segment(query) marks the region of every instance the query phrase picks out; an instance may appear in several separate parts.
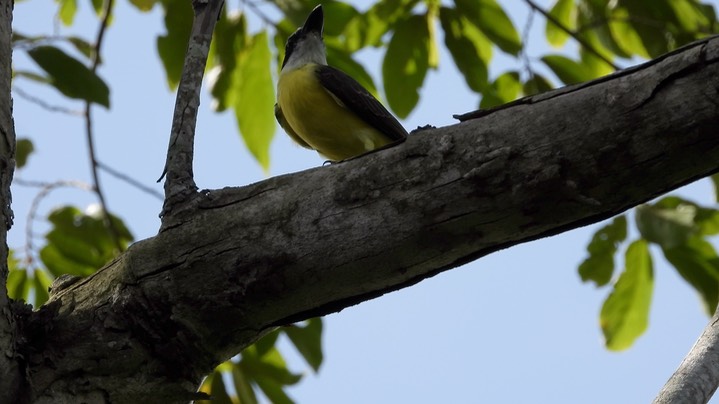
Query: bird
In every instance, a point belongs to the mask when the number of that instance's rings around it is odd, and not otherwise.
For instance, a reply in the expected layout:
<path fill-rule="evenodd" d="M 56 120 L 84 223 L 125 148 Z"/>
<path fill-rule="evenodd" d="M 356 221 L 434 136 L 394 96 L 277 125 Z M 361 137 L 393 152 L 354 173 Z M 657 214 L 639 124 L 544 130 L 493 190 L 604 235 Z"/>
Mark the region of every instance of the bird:
<path fill-rule="evenodd" d="M 327 64 L 323 33 L 324 17 L 322 5 L 318 5 L 310 13 L 303 26 L 297 29 L 287 40 L 284 57 L 277 85 L 277 102 L 275 106 L 275 116 L 283 129 L 300 146 L 317 151 L 320 155 L 334 162 L 348 159 L 403 141 L 407 138 L 407 132 L 394 116 L 368 91 L 349 75 Z"/>

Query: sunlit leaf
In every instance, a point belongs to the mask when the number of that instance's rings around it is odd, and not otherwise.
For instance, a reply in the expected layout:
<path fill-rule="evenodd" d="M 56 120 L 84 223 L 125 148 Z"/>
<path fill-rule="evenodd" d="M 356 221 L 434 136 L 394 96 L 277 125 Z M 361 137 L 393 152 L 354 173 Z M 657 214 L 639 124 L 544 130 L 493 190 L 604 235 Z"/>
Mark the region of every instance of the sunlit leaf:
<path fill-rule="evenodd" d="M 332 18 L 325 18 L 324 25 L 324 34 L 327 36 L 337 36 L 343 33 L 344 30 L 348 23 L 361 14 L 352 6 L 343 2 L 333 1 L 322 2 L 324 15 Z"/>
<path fill-rule="evenodd" d="M 247 45 L 248 40 L 245 14 L 239 14 L 229 17 L 223 11 L 216 25 L 207 63 L 215 68 L 214 74 L 207 76 L 213 99 L 212 107 L 217 111 L 223 111 L 228 108 L 231 101 L 238 96 L 232 92 L 238 91 L 232 80 L 236 73 L 237 57 Z"/>
<path fill-rule="evenodd" d="M 541 58 L 541 59 L 564 84 L 574 84 L 584 82 L 590 80 L 594 77 L 590 70 L 585 66 L 573 60 L 561 55 L 548 55 Z"/>
<path fill-rule="evenodd" d="M 620 243 L 624 241 L 627 235 L 627 227 L 626 218 L 623 214 L 616 217 L 613 221 L 596 231 L 587 247 L 589 255 L 580 265 L 578 269 L 579 274 L 583 282 L 592 281 L 598 286 L 602 286 L 610 282 L 614 269 L 614 256 Z"/>
<path fill-rule="evenodd" d="M 48 300 L 49 296 L 49 288 L 52 282 L 52 280 L 44 270 L 39 269 L 35 269 L 33 273 L 33 280 L 35 295 L 35 301 L 34 305 L 36 309 L 43 304 Z"/>
<path fill-rule="evenodd" d="M 557 0 L 553 7 L 550 10 L 549 14 L 553 17 L 565 27 L 573 31 L 576 29 L 576 6 L 574 0 Z M 558 47 L 564 44 L 569 37 L 567 33 L 552 22 L 547 19 L 545 33 L 548 42 L 554 47 Z"/>
<path fill-rule="evenodd" d="M 636 55 L 645 58 L 649 58 L 649 54 L 643 44 L 641 39 L 637 33 L 629 17 L 628 11 L 623 7 L 618 7 L 612 11 L 613 18 L 609 21 L 608 26 L 612 36 L 617 45 L 628 55 Z"/>
<path fill-rule="evenodd" d="M 244 373 L 240 366 L 233 366 L 232 373 L 233 382 L 241 404 L 257 404 L 257 399 L 251 384 L 248 378 Z"/>
<path fill-rule="evenodd" d="M 16 146 L 16 153 L 15 157 L 16 163 L 16 168 L 20 168 L 24 167 L 27 163 L 29 156 L 34 150 L 34 146 L 31 140 L 25 138 L 17 139 Z"/>
<path fill-rule="evenodd" d="M 158 1 L 159 0 L 129 0 L 130 4 L 134 5 L 137 9 L 143 12 L 147 12 L 151 11 L 154 6 Z"/>
<path fill-rule="evenodd" d="M 508 53 L 516 56 L 522 48 L 520 37 L 511 20 L 498 3 L 494 0 L 454 0 L 458 11 L 480 30 L 502 50 Z"/>
<path fill-rule="evenodd" d="M 58 12 L 58 16 L 61 22 L 66 26 L 72 25 L 77 11 L 77 0 L 58 0 L 59 8 Z"/>
<path fill-rule="evenodd" d="M 50 46 L 39 46 L 28 51 L 29 56 L 49 75 L 50 84 L 67 97 L 86 100 L 109 108 L 109 89 L 103 80 L 83 64 L 56 47 Z"/>
<path fill-rule="evenodd" d="M 653 289 L 653 270 L 647 242 L 643 240 L 637 240 L 628 247 L 625 257 L 625 263 L 626 267 L 614 286 L 614 289 L 604 303 L 600 315 L 600 322 L 607 348 L 611 350 L 622 350 L 631 346 L 636 339 L 646 330 L 648 323 L 649 310 Z"/>
<path fill-rule="evenodd" d="M 374 3 L 370 9 L 365 13 L 357 16 L 348 22 L 344 29 L 345 43 L 347 50 L 354 51 L 365 46 L 379 46 L 384 35 L 390 31 L 395 25 L 411 12 L 412 9 L 420 0 L 382 0 Z"/>
<path fill-rule="evenodd" d="M 271 73 L 271 53 L 269 47 L 267 32 L 263 30 L 252 37 L 250 43 L 243 53 L 238 54 L 237 67 L 232 78 L 235 97 L 232 101 L 240 132 L 249 150 L 265 170 L 269 170 L 269 147 L 276 128 L 273 106 L 275 102 L 274 85 Z"/>
<path fill-rule="evenodd" d="M 322 332 L 322 322 L 321 318 L 314 318 L 307 321 L 305 326 L 296 326 L 285 327 L 283 330 L 300 353 L 310 365 L 316 373 L 317 372 L 323 360 L 322 344 L 321 340 Z"/>
<path fill-rule="evenodd" d="M 671 248 L 683 244 L 691 235 L 695 234 L 698 230 L 694 222 L 697 212 L 697 207 L 689 204 L 681 204 L 677 206 L 670 208 L 659 205 L 644 205 L 638 206 L 635 210 L 635 218 L 637 227 L 643 238 L 651 242 L 656 243 L 665 248 Z"/>
<path fill-rule="evenodd" d="M 497 106 L 515 100 L 520 94 L 522 90 L 522 85 L 519 79 L 519 73 L 511 71 L 502 74 L 490 84 L 489 88 L 483 92 L 482 99 L 480 103 L 480 108 L 487 108 Z"/>
<path fill-rule="evenodd" d="M 9 297 L 15 300 L 27 300 L 28 294 L 30 287 L 30 283 L 28 280 L 27 269 L 20 265 L 20 261 L 14 257 L 14 253 L 13 250 L 9 250 L 8 259 L 8 267 L 9 271 L 6 286 L 7 292 Z"/>
<path fill-rule="evenodd" d="M 164 22 L 167 33 L 164 35 L 158 36 L 157 41 L 158 52 L 166 72 L 168 84 L 171 89 L 175 89 L 179 83 L 181 76 L 184 60 L 188 44 L 193 17 L 191 2 L 183 0 L 163 0 L 161 3 L 165 12 Z"/>
<path fill-rule="evenodd" d="M 444 32 L 444 41 L 457 67 L 462 74 L 469 88 L 478 93 L 483 91 L 488 86 L 488 65 L 491 58 L 491 44 L 481 31 L 467 21 L 453 8 L 442 7 L 439 12 L 441 25 Z"/>
<path fill-rule="evenodd" d="M 406 118 L 419 102 L 419 91 L 424 81 L 429 65 L 429 33 L 425 18 L 420 15 L 413 15 L 396 24 L 395 31 L 389 44 L 382 64 L 383 81 L 387 100 L 391 108 L 399 117 Z"/>
<path fill-rule="evenodd" d="M 708 315 L 712 315 L 719 301 L 719 259 L 712 245 L 707 241 L 697 237 L 693 237 L 687 240 L 685 244 L 663 249 L 664 254 L 667 259 L 677 270 L 682 277 L 698 291 L 704 304 L 704 307 Z"/>

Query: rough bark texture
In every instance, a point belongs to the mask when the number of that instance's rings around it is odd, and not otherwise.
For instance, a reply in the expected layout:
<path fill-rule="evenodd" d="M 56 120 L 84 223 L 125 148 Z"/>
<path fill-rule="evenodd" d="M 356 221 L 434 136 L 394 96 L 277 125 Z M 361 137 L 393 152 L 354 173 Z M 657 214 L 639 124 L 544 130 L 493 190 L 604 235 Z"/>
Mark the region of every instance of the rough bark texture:
<path fill-rule="evenodd" d="M 15 165 L 14 157 L 15 147 L 15 138 L 14 125 L 12 117 L 12 102 L 10 94 L 11 82 L 11 30 L 13 1 L 1 0 L 0 5 L 0 284 L 0 402 L 12 402 L 13 398 L 18 396 L 18 392 L 21 381 L 20 369 L 16 349 L 16 327 L 14 311 L 7 294 L 6 283 L 8 274 L 7 257 L 8 259 L 7 232 L 12 225 L 13 215 L 10 206 L 11 199 L 10 188 Z"/>
<path fill-rule="evenodd" d="M 403 145 L 338 164 L 273 178 L 250 186 L 199 192 L 165 221 L 160 235 L 134 244 L 128 252 L 93 276 L 52 291 L 49 303 L 23 321 L 24 350 L 32 397 L 39 402 L 164 402 L 188 400 L 203 375 L 275 326 L 335 311 L 407 286 L 497 250 L 601 220 L 719 169 L 719 39 L 711 39 L 646 65 L 590 83 L 537 96 L 456 125 L 414 133 Z"/>
<path fill-rule="evenodd" d="M 652 404 L 695 403 L 707 403 L 711 398 L 719 385 L 719 310 L 717 310 L 699 338 L 688 354 L 684 359 L 677 370 L 667 382 Z"/>

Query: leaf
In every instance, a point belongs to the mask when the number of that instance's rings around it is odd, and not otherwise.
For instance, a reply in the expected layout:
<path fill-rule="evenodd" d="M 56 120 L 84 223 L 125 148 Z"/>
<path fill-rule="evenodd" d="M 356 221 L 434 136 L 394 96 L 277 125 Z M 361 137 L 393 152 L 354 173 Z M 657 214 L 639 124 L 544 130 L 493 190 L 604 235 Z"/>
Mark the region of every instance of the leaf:
<path fill-rule="evenodd" d="M 271 73 L 271 53 L 269 47 L 267 32 L 263 31 L 253 36 L 248 47 L 238 54 L 237 66 L 232 78 L 235 96 L 232 101 L 240 132 L 249 150 L 265 170 L 269 170 L 269 148 L 276 129 L 273 105 L 275 101 L 274 85 Z"/>
<path fill-rule="evenodd" d="M 523 88 L 523 93 L 528 96 L 545 92 L 550 90 L 554 88 L 552 84 L 543 76 L 535 72 L 530 79 L 524 83 Z"/>
<path fill-rule="evenodd" d="M 158 36 L 157 41 L 158 52 L 166 72 L 169 87 L 174 90 L 178 85 L 180 80 L 192 24 L 193 14 L 190 2 L 182 0 L 163 0 L 161 3 L 165 12 L 164 22 L 167 33 L 164 35 Z"/>
<path fill-rule="evenodd" d="M 699 292 L 705 309 L 707 314 L 711 316 L 716 308 L 719 301 L 719 259 L 713 247 L 709 242 L 697 237 L 692 237 L 684 244 L 670 248 L 662 249 L 666 258 L 677 270 L 682 277 Z"/>
<path fill-rule="evenodd" d="M 649 58 L 649 54 L 643 44 L 642 41 L 631 22 L 628 11 L 623 7 L 616 7 L 612 12 L 612 19 L 609 20 L 608 27 L 612 37 L 617 45 L 628 55 L 636 55 L 645 58 Z"/>
<path fill-rule="evenodd" d="M 572 31 L 576 30 L 576 6 L 574 0 L 557 0 L 554 6 L 550 9 L 549 14 L 553 17 L 565 27 Z M 569 37 L 567 33 L 551 21 L 547 20 L 546 24 L 545 33 L 548 43 L 555 47 L 560 47 L 566 42 Z"/>
<path fill-rule="evenodd" d="M 24 167 L 27 163 L 29 156 L 34 150 L 34 146 L 30 139 L 22 138 L 17 140 L 15 157 L 16 163 L 16 168 L 20 168 Z"/>
<path fill-rule="evenodd" d="M 52 282 L 52 280 L 44 270 L 39 269 L 35 269 L 33 273 L 34 288 L 35 294 L 35 300 L 34 307 L 37 308 L 46 302 L 49 298 L 49 288 Z"/>
<path fill-rule="evenodd" d="M 14 70 L 13 73 L 13 77 L 23 77 L 36 82 L 44 84 L 51 84 L 51 79 L 36 73 L 26 71 Z"/>
<path fill-rule="evenodd" d="M 455 4 L 458 11 L 480 30 L 501 49 L 505 52 L 515 56 L 518 55 L 522 47 L 521 41 L 519 35 L 510 19 L 501 7 L 495 0 L 455 0 Z"/>
<path fill-rule="evenodd" d="M 587 67 L 562 55 L 548 55 L 541 58 L 541 59 L 564 84 L 576 84 L 590 80 L 594 77 Z"/>
<path fill-rule="evenodd" d="M 50 84 L 67 97 L 86 100 L 109 108 L 109 88 L 101 78 L 76 59 L 68 55 L 56 47 L 48 46 L 39 46 L 28 51 L 29 56 L 49 75 Z"/>
<path fill-rule="evenodd" d="M 600 323 L 605 339 L 605 343 L 608 349 L 617 351 L 628 348 L 646 329 L 648 325 L 648 318 L 653 288 L 653 276 L 652 261 L 650 256 L 647 242 L 643 240 L 636 240 L 628 247 L 625 257 L 626 268 L 617 281 L 612 292 L 603 304 L 600 316 Z"/>
<path fill-rule="evenodd" d="M 243 369 L 235 364 L 232 369 L 232 376 L 235 388 L 241 404 L 257 404 L 257 399 L 251 384 L 248 376 L 244 374 Z"/>
<path fill-rule="evenodd" d="M 65 273 L 83 276 L 91 274 L 119 254 L 114 237 L 106 226 L 101 212 L 84 213 L 73 207 L 67 206 L 56 209 L 49 215 L 48 220 L 53 226 L 46 236 L 48 244 L 40 250 L 40 258 L 51 273 L 56 277 Z M 121 220 L 115 216 L 111 215 L 114 226 L 118 232 L 119 242 L 122 246 L 126 246 L 132 240 L 132 236 Z"/>
<path fill-rule="evenodd" d="M 131 4 L 137 8 L 139 10 L 143 12 L 147 12 L 151 11 L 157 1 L 158 0 L 129 0 Z"/>
<path fill-rule="evenodd" d="M 314 371 L 317 372 L 323 360 L 322 343 L 321 339 L 323 326 L 321 318 L 314 318 L 307 321 L 305 327 L 297 326 L 293 326 L 285 327 L 283 330 L 290 340 Z"/>
<path fill-rule="evenodd" d="M 14 300 L 27 300 L 27 297 L 30 285 L 28 281 L 27 273 L 25 269 L 17 269 L 9 272 L 7 280 L 7 292 L 9 297 Z"/>
<path fill-rule="evenodd" d="M 58 12 L 58 16 L 61 22 L 66 26 L 72 25 L 77 11 L 77 4 L 76 0 L 58 0 L 59 8 Z"/>
<path fill-rule="evenodd" d="M 382 65 L 383 80 L 388 103 L 393 111 L 401 118 L 406 118 L 419 102 L 419 91 L 424 81 L 429 65 L 429 31 L 424 17 L 420 15 L 413 15 L 399 22 L 389 43 Z"/>
<path fill-rule="evenodd" d="M 579 274 L 583 282 L 594 281 L 597 286 L 602 286 L 607 284 L 611 279 L 614 269 L 614 256 L 620 243 L 626 239 L 627 233 L 626 215 L 621 215 L 616 217 L 613 221 L 596 231 L 587 247 L 589 255 L 580 265 L 578 269 Z"/>
<path fill-rule="evenodd" d="M 265 353 L 261 355 L 258 354 L 258 350 L 253 345 L 243 350 L 239 364 L 248 376 L 249 375 L 256 381 L 264 380 L 283 385 L 289 385 L 296 384 L 303 376 L 293 373 L 288 370 L 285 362 L 280 353 L 274 346 Z"/>
<path fill-rule="evenodd" d="M 207 76 L 213 99 L 212 107 L 217 111 L 223 111 L 229 106 L 232 97 L 236 97 L 235 90 L 233 86 L 233 79 L 237 63 L 237 55 L 244 50 L 248 43 L 246 19 L 244 13 L 229 18 L 223 11 L 216 25 L 211 44 L 210 54 L 208 58 L 208 63 L 216 68 L 215 73 Z"/>
<path fill-rule="evenodd" d="M 342 2 L 332 1 L 330 2 L 323 2 L 323 10 L 325 16 L 331 16 L 331 18 L 326 18 L 324 25 L 324 34 L 328 36 L 340 36 L 349 22 L 361 14 L 352 6 Z"/>
<path fill-rule="evenodd" d="M 94 47 L 89 43 L 83 39 L 78 37 L 73 36 L 67 38 L 67 41 L 71 43 L 79 52 L 89 59 L 91 58 L 95 52 Z"/>
<path fill-rule="evenodd" d="M 358 16 L 349 21 L 345 27 L 344 31 L 345 41 L 345 46 L 348 51 L 353 52 L 366 46 L 379 46 L 384 35 L 406 16 L 410 14 L 413 8 L 420 0 L 382 0 L 374 3 L 370 9 L 365 13 Z"/>
<path fill-rule="evenodd" d="M 441 25 L 444 32 L 444 41 L 457 67 L 462 74 L 469 88 L 478 93 L 482 92 L 488 85 L 488 66 L 491 59 L 491 44 L 481 31 L 467 21 L 453 8 L 442 7 L 439 12 Z"/>
<path fill-rule="evenodd" d="M 233 404 L 232 400 L 229 396 L 226 389 L 222 375 L 222 373 L 215 371 L 212 378 L 210 392 L 211 400 L 212 404 Z"/>
<path fill-rule="evenodd" d="M 716 201 L 719 202 L 719 174 L 714 174 L 710 176 L 710 180 L 711 180 L 714 187 Z"/>
<path fill-rule="evenodd" d="M 293 404 L 294 402 L 284 391 L 281 385 L 268 380 L 261 379 L 257 380 L 257 384 L 270 401 L 271 403 L 276 404 Z"/>
<path fill-rule="evenodd" d="M 664 248 L 671 248 L 683 244 L 692 235 L 697 233 L 698 229 L 694 222 L 697 212 L 697 207 L 689 204 L 680 204 L 675 207 L 663 207 L 659 203 L 655 205 L 644 205 L 638 206 L 635 210 L 635 218 L 637 227 L 643 238 L 651 242 L 658 244 Z"/>
<path fill-rule="evenodd" d="M 480 103 L 480 108 L 487 108 L 503 104 L 511 101 L 517 98 L 522 90 L 522 85 L 519 79 L 519 73 L 511 71 L 510 72 L 506 72 L 499 76 L 483 93 L 482 99 Z"/>

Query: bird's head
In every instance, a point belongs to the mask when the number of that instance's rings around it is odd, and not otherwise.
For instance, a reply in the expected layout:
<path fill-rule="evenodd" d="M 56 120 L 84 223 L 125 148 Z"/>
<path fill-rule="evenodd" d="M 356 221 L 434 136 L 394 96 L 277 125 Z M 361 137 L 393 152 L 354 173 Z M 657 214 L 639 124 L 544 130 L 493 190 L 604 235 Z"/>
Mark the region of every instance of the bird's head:
<path fill-rule="evenodd" d="M 291 70 L 302 66 L 309 63 L 326 64 L 326 53 L 323 41 L 323 13 L 322 6 L 318 5 L 312 11 L 307 18 L 303 26 L 296 30 L 287 40 L 285 51 L 285 55 L 282 66 L 282 70 Z"/>

